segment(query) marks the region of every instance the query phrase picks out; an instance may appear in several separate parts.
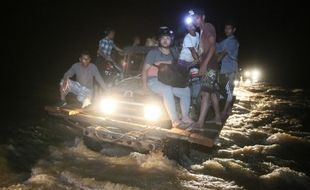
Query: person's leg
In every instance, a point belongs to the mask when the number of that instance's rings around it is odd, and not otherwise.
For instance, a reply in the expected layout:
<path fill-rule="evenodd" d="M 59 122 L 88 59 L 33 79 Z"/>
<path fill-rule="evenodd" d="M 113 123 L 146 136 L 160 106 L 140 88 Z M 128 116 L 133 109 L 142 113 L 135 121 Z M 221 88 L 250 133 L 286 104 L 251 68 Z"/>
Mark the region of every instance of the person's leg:
<path fill-rule="evenodd" d="M 229 109 L 231 102 L 233 98 L 234 83 L 235 77 L 235 73 L 230 73 L 225 76 L 228 78 L 228 81 L 225 88 L 226 89 L 227 97 L 224 108 L 221 114 L 221 116 L 224 120 L 229 114 L 228 109 Z"/>
<path fill-rule="evenodd" d="M 63 78 L 60 83 L 60 89 L 59 87 L 60 91 L 60 100 L 63 102 L 67 101 L 65 99 L 65 98 L 69 92 L 70 88 L 69 89 L 69 85 L 68 83 L 68 88 L 65 90 L 62 89 L 63 83 Z"/>
<path fill-rule="evenodd" d="M 155 78 L 148 80 L 148 87 L 155 93 L 159 95 L 163 98 L 164 104 L 165 107 L 168 113 L 169 117 L 172 122 L 172 123 L 176 122 L 180 121 L 179 120 L 176 109 L 175 102 L 173 94 L 172 87 L 164 84 L 159 81 Z"/>
<path fill-rule="evenodd" d="M 187 88 L 173 88 L 173 94 L 178 97 L 180 98 L 180 105 L 182 113 L 182 121 L 186 123 L 191 123 L 193 122 L 189 116 L 190 102 L 190 91 L 189 87 L 185 87 Z"/>
<path fill-rule="evenodd" d="M 82 109 L 92 103 L 91 102 L 92 91 L 86 87 L 81 85 L 79 82 L 70 80 L 68 82 L 68 87 L 69 91 L 76 95 L 77 96 L 77 100 L 82 103 Z"/>
<path fill-rule="evenodd" d="M 201 95 L 201 102 L 200 115 L 198 120 L 195 126 L 195 127 L 200 128 L 202 128 L 203 127 L 205 122 L 205 118 L 208 112 L 208 110 L 210 106 L 210 93 L 206 92 L 202 92 Z"/>
<path fill-rule="evenodd" d="M 220 115 L 219 102 L 218 97 L 216 93 L 212 93 L 211 96 L 212 103 L 215 114 L 215 120 L 216 124 L 220 125 L 222 124 Z"/>

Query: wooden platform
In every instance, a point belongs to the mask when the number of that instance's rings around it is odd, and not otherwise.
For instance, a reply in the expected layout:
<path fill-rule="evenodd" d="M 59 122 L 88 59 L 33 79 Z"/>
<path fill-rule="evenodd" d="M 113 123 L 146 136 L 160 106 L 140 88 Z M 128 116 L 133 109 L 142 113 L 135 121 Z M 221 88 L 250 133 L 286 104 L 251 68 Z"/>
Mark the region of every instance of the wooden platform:
<path fill-rule="evenodd" d="M 165 139 L 177 139 L 197 144 L 208 147 L 214 146 L 214 142 L 219 135 L 223 127 L 213 124 L 208 124 L 203 132 L 190 132 L 185 130 L 173 128 L 174 129 L 168 129 L 152 125 L 141 124 L 113 119 L 99 115 L 91 109 L 80 109 L 72 107 L 63 107 L 63 108 L 52 106 L 46 106 L 45 109 L 49 114 L 75 122 L 79 122 L 81 126 L 85 127 L 84 134 L 90 137 L 99 139 L 103 141 L 125 145 L 133 147 L 136 146 L 141 146 L 142 149 L 154 149 L 157 145 L 153 143 L 143 143 L 145 142 L 154 141 L 159 142 Z"/>

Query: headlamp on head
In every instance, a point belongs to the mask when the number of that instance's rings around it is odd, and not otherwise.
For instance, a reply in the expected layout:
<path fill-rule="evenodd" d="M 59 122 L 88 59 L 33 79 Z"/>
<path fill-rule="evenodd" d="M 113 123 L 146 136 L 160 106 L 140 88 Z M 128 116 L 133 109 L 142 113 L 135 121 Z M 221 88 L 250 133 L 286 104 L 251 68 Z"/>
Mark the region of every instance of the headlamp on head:
<path fill-rule="evenodd" d="M 185 19 L 185 24 L 187 25 L 191 25 L 193 22 L 193 20 L 191 16 L 187 16 Z"/>
<path fill-rule="evenodd" d="M 186 25 L 190 25 L 193 24 L 193 17 L 195 14 L 196 13 L 192 10 L 189 10 L 187 16 L 185 18 L 185 23 Z"/>
<path fill-rule="evenodd" d="M 158 38 L 159 36 L 159 38 L 163 36 L 168 36 L 172 38 L 174 38 L 174 32 L 173 31 L 168 28 L 170 27 L 164 26 L 163 26 L 159 28 Z"/>

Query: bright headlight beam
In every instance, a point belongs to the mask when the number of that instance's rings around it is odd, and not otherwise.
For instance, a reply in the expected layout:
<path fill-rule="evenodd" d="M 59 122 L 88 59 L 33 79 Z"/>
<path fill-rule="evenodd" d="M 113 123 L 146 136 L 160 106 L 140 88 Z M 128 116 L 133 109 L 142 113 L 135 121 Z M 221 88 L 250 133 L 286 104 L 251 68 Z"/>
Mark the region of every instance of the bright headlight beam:
<path fill-rule="evenodd" d="M 155 105 L 146 105 L 144 108 L 144 118 L 149 121 L 155 121 L 159 119 L 161 115 L 161 110 L 159 106 Z"/>
<path fill-rule="evenodd" d="M 244 73 L 245 77 L 250 77 L 251 76 L 251 72 L 249 71 L 245 71 Z"/>
<path fill-rule="evenodd" d="M 117 108 L 117 104 L 115 100 L 110 98 L 106 98 L 102 100 L 101 99 L 100 105 L 100 109 L 103 113 L 108 114 L 113 114 L 111 113 L 115 112 L 116 108 Z"/>
<path fill-rule="evenodd" d="M 253 71 L 252 69 L 251 77 L 253 82 L 257 82 L 259 79 L 261 74 L 259 70 L 255 69 Z"/>

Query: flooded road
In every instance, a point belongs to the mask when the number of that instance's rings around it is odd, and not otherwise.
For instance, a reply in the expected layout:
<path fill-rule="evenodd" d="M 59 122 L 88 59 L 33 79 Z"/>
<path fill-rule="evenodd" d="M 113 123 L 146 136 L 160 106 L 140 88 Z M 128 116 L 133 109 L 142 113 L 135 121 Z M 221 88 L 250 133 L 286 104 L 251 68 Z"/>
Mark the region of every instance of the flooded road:
<path fill-rule="evenodd" d="M 301 89 L 289 89 L 267 84 L 258 84 L 250 87 L 240 87 L 236 90 L 237 100 L 233 109 L 233 115 L 229 117 L 217 142 L 217 146 L 211 149 L 192 149 L 189 156 L 191 164 L 186 166 L 176 161 L 168 159 L 162 152 L 143 154 L 131 151 L 125 148 L 108 145 L 104 145 L 97 150 L 88 147 L 78 131 L 69 127 L 61 120 L 44 115 L 35 121 L 31 120 L 24 123 L 25 127 L 16 128 L 15 132 L 10 132 L 10 137 L 0 145 L 0 189 L 80 189 L 84 190 L 97 189 L 110 189 L 114 190 L 133 189 L 233 189 L 310 189 L 310 130 L 309 126 L 310 102 L 309 92 Z"/>

